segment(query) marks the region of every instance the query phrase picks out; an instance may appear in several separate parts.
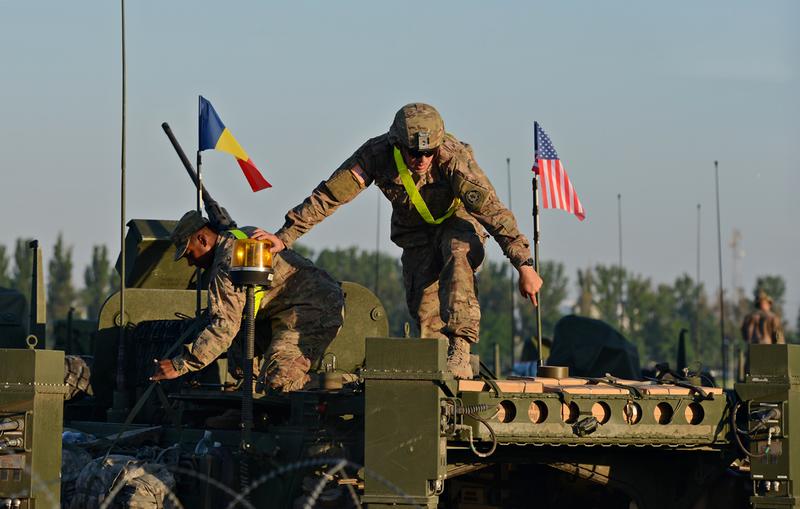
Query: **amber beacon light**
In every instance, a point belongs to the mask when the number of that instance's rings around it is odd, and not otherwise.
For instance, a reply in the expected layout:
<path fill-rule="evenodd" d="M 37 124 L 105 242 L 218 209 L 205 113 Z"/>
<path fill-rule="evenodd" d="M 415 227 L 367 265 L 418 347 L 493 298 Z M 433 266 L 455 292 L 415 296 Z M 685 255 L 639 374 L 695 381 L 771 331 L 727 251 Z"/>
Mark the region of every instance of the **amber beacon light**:
<path fill-rule="evenodd" d="M 258 291 L 270 286 L 273 278 L 272 255 L 269 250 L 271 245 L 268 241 L 245 238 L 234 241 L 230 271 L 230 275 L 234 285 L 239 288 L 244 288 L 246 292 L 246 301 L 243 316 L 243 327 L 245 334 L 242 393 L 242 435 L 240 447 L 243 452 L 249 452 L 252 446 L 253 412 L 253 369 L 255 326 L 255 317 L 257 312 L 255 298 L 256 288 L 260 287 Z"/>
<path fill-rule="evenodd" d="M 271 243 L 265 240 L 247 239 L 237 239 L 234 243 L 233 254 L 231 264 L 231 277 L 235 285 L 239 286 L 256 285 L 268 285 L 273 279 L 272 257 L 270 251 Z"/>

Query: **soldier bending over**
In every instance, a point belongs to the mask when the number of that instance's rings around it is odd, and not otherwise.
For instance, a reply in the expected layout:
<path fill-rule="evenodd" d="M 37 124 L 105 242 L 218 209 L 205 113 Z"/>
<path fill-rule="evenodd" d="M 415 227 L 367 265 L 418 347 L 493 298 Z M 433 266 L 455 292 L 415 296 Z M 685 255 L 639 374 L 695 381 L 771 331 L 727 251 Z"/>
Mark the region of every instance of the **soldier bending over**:
<path fill-rule="evenodd" d="M 272 286 L 264 291 L 263 296 L 256 308 L 256 353 L 263 352 L 265 359 L 258 378 L 273 389 L 283 391 L 300 390 L 309 380 L 308 372 L 312 363 L 333 339 L 342 325 L 344 297 L 340 285 L 328 274 L 294 251 L 286 250 L 273 258 L 274 276 Z M 240 330 L 246 296 L 244 290 L 236 290 L 229 275 L 235 234 L 250 236 L 256 228 L 244 227 L 238 231 L 218 232 L 213 230 L 206 219 L 196 211 L 189 211 L 179 220 L 171 236 L 176 246 L 175 260 L 185 257 L 190 265 L 210 270 L 208 296 L 208 324 L 192 343 L 184 346 L 183 352 L 170 359 L 160 360 L 152 380 L 174 379 L 188 372 L 202 369 L 231 347 Z M 231 349 L 234 355 L 229 355 L 229 366 L 241 360 L 241 341 L 237 340 L 238 348 Z M 241 369 L 233 367 L 232 374 L 241 376 Z"/>
<path fill-rule="evenodd" d="M 486 176 L 474 159 L 471 148 L 445 132 L 443 121 L 435 108 L 427 104 L 413 103 L 399 110 L 388 132 L 366 142 L 302 203 L 287 213 L 285 224 L 276 234 L 272 251 L 279 252 L 374 182 L 392 204 L 391 240 L 403 249 L 402 262 L 407 303 L 410 313 L 417 321 L 422 337 L 448 338 L 448 367 L 457 378 L 472 378 L 469 360 L 470 345 L 479 339 L 480 310 L 475 287 L 475 271 L 484 259 L 485 228 L 496 240 L 519 274 L 519 291 L 534 302 L 542 281 L 534 270 L 528 241 L 519 231 L 513 214 L 501 203 Z"/>

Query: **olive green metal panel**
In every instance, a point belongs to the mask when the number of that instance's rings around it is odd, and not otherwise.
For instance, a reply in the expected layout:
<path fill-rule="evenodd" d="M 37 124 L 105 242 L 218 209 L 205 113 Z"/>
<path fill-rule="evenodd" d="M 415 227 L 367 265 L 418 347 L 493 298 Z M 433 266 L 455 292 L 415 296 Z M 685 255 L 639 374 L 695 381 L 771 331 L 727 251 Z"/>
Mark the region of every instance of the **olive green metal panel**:
<path fill-rule="evenodd" d="M 365 471 L 366 477 L 364 503 L 373 508 L 389 504 L 435 507 L 446 472 L 446 440 L 441 433 L 441 391 L 435 382 L 445 369 L 446 343 L 442 340 L 397 339 L 391 338 L 368 338 L 365 380 Z"/>
<path fill-rule="evenodd" d="M 724 395 L 712 395 L 713 399 L 705 400 L 698 397 L 667 395 L 644 395 L 638 399 L 627 395 L 560 394 L 554 393 L 508 393 L 498 396 L 493 392 L 464 392 L 460 394 L 463 404 L 467 406 L 485 404 L 487 409 L 478 413 L 492 428 L 498 440 L 534 444 L 686 446 L 727 446 L 727 403 Z M 465 423 L 472 425 L 474 437 L 490 441 L 490 433 L 486 426 L 466 416 Z M 593 431 L 585 432 L 580 425 L 582 420 L 596 418 L 599 422 Z"/>
<path fill-rule="evenodd" d="M 446 368 L 447 346 L 443 340 L 434 339 L 404 338 L 367 338 L 366 349 L 367 362 L 364 374 L 365 378 L 410 379 L 433 380 L 449 380 L 453 377 Z"/>
<path fill-rule="evenodd" d="M 34 240 L 29 243 L 29 247 L 33 248 L 33 265 L 32 269 L 35 276 L 35 284 L 31 284 L 31 289 L 30 304 L 32 312 L 29 321 L 29 334 L 37 336 L 38 342 L 38 348 L 44 348 L 46 341 L 46 327 L 47 321 L 42 256 L 42 249 L 38 246 L 38 241 Z"/>
<path fill-rule="evenodd" d="M 363 366 L 365 357 L 365 337 L 384 336 L 388 334 L 388 322 L 385 310 L 380 301 L 371 291 L 361 285 L 351 282 L 342 282 L 342 289 L 345 295 L 345 307 L 344 322 L 342 328 L 312 368 L 324 371 L 335 357 L 335 368 L 349 372 L 353 372 Z"/>
<path fill-rule="evenodd" d="M 745 383 L 736 384 L 735 390 L 743 401 L 742 405 L 746 408 L 748 419 L 746 430 L 749 434 L 750 467 L 754 490 L 751 502 L 755 509 L 800 508 L 800 444 L 796 443 L 800 434 L 800 345 L 752 345 L 750 351 L 750 370 Z"/>
<path fill-rule="evenodd" d="M 750 345 L 750 377 L 770 377 L 773 381 L 778 377 L 800 377 L 800 349 L 799 345 L 782 344 L 777 345 Z"/>
<path fill-rule="evenodd" d="M 125 290 L 125 323 L 135 325 L 143 321 L 177 319 L 179 314 L 186 316 L 194 316 L 196 307 L 196 291 L 183 289 L 143 289 L 134 288 Z M 115 327 L 120 323 L 119 316 L 119 291 L 107 298 L 100 312 L 98 322 L 98 331 Z M 204 290 L 201 294 L 201 301 L 205 307 L 208 293 Z"/>
<path fill-rule="evenodd" d="M 0 387 L 4 390 L 17 387 L 27 386 L 39 388 L 53 385 L 58 390 L 63 387 L 64 373 L 64 353 L 59 351 L 47 351 L 28 349 L 0 349 L 0 356 L 3 360 L 0 364 Z"/>
<path fill-rule="evenodd" d="M 0 456 L 0 501 L 12 496 L 21 499 L 22 507 L 58 507 L 60 502 L 61 438 L 62 429 L 64 388 L 64 353 L 59 351 L 24 349 L 0 349 L 0 366 L 4 366 L 0 374 L 0 419 L 21 419 L 24 424 L 23 431 L 6 431 L 3 435 L 4 440 L 15 439 L 23 442 L 5 448 Z"/>
<path fill-rule="evenodd" d="M 97 402 L 102 405 L 110 405 L 115 382 L 119 335 L 119 293 L 117 292 L 108 298 L 101 309 L 99 316 L 98 329 L 94 337 L 94 368 L 92 372 L 92 384 Z M 176 313 L 194 317 L 196 304 L 196 290 L 144 289 L 132 288 L 125 291 L 125 322 L 133 326 L 144 321 L 177 319 Z M 206 292 L 202 293 L 201 300 L 206 303 Z"/>
<path fill-rule="evenodd" d="M 187 264 L 185 260 L 174 261 L 175 248 L 170 239 L 170 234 L 177 221 L 134 219 L 127 223 L 128 229 L 125 241 L 126 257 L 126 287 L 133 288 L 154 288 L 185 289 L 194 286 L 193 282 L 195 273 L 195 269 Z M 117 273 L 121 270 L 119 258 L 116 264 Z"/>

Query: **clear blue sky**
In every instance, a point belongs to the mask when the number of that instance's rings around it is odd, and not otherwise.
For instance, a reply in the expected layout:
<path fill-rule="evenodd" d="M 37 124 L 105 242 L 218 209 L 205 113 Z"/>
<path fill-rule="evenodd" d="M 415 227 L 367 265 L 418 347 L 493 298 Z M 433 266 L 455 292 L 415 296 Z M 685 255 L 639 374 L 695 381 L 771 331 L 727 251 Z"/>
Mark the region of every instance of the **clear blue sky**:
<path fill-rule="evenodd" d="M 512 206 L 525 233 L 532 232 L 530 182 L 533 120 L 543 123 L 566 165 L 588 214 L 583 224 L 561 211 L 542 212 L 542 258 L 563 260 L 574 285 L 576 268 L 617 261 L 617 192 L 623 195 L 624 265 L 659 282 L 671 282 L 683 272 L 695 273 L 696 205 L 702 204 L 701 276 L 712 290 L 718 286 L 713 161 L 719 159 L 725 286 L 730 289 L 734 272 L 729 242 L 735 227 L 743 234 L 742 284 L 749 294 L 757 274 L 781 274 L 789 285 L 787 319 L 794 325 L 800 304 L 800 269 L 797 264 L 800 171 L 800 3 L 795 1 L 563 2 L 232 2 L 128 0 L 127 4 L 128 96 L 128 218 L 176 218 L 195 204 L 193 190 L 159 125 L 167 120 L 191 155 L 197 144 L 197 94 L 206 96 L 275 188 L 252 194 L 231 156 L 207 151 L 203 166 L 206 184 L 239 222 L 277 229 L 286 210 L 300 201 L 367 138 L 386 131 L 395 111 L 406 102 L 425 101 L 438 107 L 449 131 L 472 144 L 478 160 L 507 202 L 506 156 L 512 160 Z M 2 65 L 0 112 L 0 217 L 0 242 L 10 247 L 17 236 L 38 237 L 48 257 L 59 231 L 74 248 L 77 281 L 95 243 L 118 249 L 121 72 L 119 2 L 104 0 L 23 2 L 0 0 L 0 61 Z M 302 239 L 315 250 L 336 246 L 374 248 L 378 194 L 370 189 Z M 396 254 L 388 238 L 388 205 L 380 206 L 381 249 Z M 494 244 L 489 256 L 496 261 L 502 255 Z"/>

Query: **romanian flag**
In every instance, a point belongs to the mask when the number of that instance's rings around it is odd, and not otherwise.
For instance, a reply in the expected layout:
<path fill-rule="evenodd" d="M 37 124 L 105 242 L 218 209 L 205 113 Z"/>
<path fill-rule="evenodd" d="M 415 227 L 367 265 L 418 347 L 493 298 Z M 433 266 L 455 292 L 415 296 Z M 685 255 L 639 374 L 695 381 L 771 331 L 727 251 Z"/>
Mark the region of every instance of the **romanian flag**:
<path fill-rule="evenodd" d="M 225 126 L 209 101 L 200 95 L 199 100 L 199 151 L 211 149 L 226 152 L 235 157 L 254 193 L 266 188 L 272 187 L 263 177 L 248 155 Z"/>

